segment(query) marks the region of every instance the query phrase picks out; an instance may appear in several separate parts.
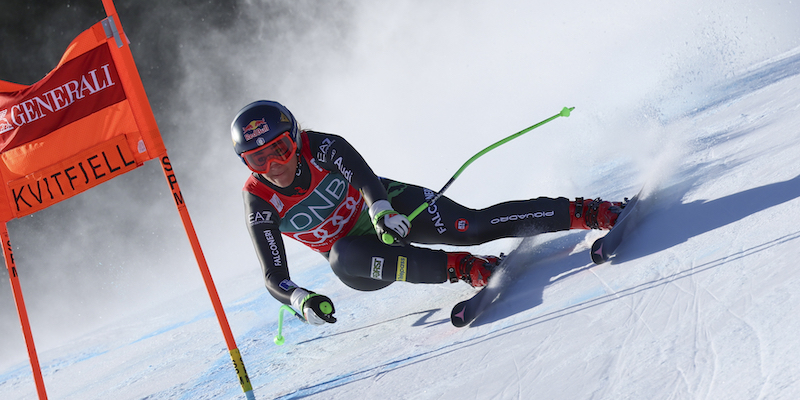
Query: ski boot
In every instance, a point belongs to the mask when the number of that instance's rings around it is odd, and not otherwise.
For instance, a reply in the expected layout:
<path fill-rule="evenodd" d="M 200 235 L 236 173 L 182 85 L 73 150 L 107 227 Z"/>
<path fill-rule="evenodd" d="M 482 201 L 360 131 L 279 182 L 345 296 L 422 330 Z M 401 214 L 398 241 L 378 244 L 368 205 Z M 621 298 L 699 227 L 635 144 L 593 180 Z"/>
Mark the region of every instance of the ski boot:
<path fill-rule="evenodd" d="M 484 286 L 488 283 L 488 280 L 494 270 L 500 263 L 503 257 L 502 253 L 499 257 L 491 256 L 478 256 L 463 252 L 457 252 L 453 253 L 447 253 L 447 274 L 450 282 L 454 283 L 461 279 L 476 288 Z"/>
<path fill-rule="evenodd" d="M 585 200 L 579 196 L 575 201 L 570 203 L 570 210 L 571 220 L 570 229 L 593 229 L 610 230 L 614 225 L 618 217 L 625 205 L 623 202 L 615 202 L 603 201 L 599 198 Z"/>

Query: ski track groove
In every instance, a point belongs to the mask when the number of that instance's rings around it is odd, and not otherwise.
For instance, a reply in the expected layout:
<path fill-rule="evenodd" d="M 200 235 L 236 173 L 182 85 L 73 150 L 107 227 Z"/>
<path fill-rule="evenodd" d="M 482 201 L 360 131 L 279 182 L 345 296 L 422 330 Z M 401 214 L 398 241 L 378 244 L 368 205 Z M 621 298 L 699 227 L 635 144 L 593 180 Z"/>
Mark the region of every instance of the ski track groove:
<path fill-rule="evenodd" d="M 635 309 L 631 305 L 626 302 L 623 302 L 630 310 L 632 314 L 634 314 L 638 321 L 641 321 L 651 334 L 655 334 L 653 331 L 648 324 Z M 605 288 L 613 294 L 616 298 L 621 300 L 621 298 L 616 291 L 609 286 L 592 268 L 589 268 L 589 271 L 596 276 L 598 280 L 602 283 Z"/>
<path fill-rule="evenodd" d="M 702 299 L 700 290 L 708 291 L 697 282 L 696 274 L 692 274 L 688 281 L 694 289 L 692 296 L 693 322 L 695 335 L 693 353 L 694 353 L 693 364 L 695 370 L 693 375 L 697 377 L 697 381 L 691 393 L 697 398 L 699 392 L 703 390 L 702 397 L 707 399 L 711 392 L 715 375 L 717 374 L 719 358 L 717 353 L 713 348 L 713 336 L 710 331 L 708 322 L 703 316 L 703 312 L 705 303 Z M 710 360 L 702 360 L 698 364 L 698 357 L 704 357 L 702 349 L 711 349 Z M 703 377 L 710 374 L 709 382 L 705 388 L 701 387 L 703 384 Z M 705 363 L 711 368 L 710 371 L 703 371 Z"/>
<path fill-rule="evenodd" d="M 517 388 L 520 395 L 522 390 L 522 389 L 520 385 L 519 384 L 522 380 L 522 376 L 518 360 L 517 360 L 515 356 L 513 360 L 514 362 L 515 372 L 517 384 Z"/>
<path fill-rule="evenodd" d="M 679 365 L 675 367 L 678 372 L 678 377 L 684 384 L 686 388 L 686 392 L 692 397 L 697 398 L 696 393 L 692 390 L 692 386 L 688 378 L 685 370 Z M 675 385 L 675 389 L 673 391 L 673 395 L 670 397 L 678 399 L 682 397 L 679 394 L 679 389 L 678 385 Z"/>
<path fill-rule="evenodd" d="M 523 395 L 522 394 L 523 391 L 521 383 L 523 377 L 520 373 L 520 366 L 515 356 L 513 360 L 514 361 L 514 365 L 515 369 L 517 386 L 517 393 L 518 399 L 523 399 Z"/>

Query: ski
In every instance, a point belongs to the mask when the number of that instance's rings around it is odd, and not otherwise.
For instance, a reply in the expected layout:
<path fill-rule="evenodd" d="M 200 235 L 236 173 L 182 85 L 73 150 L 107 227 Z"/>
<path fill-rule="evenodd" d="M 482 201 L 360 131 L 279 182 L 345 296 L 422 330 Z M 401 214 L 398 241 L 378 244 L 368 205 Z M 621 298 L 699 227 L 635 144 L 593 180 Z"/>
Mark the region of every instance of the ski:
<path fill-rule="evenodd" d="M 487 298 L 488 291 L 484 288 L 472 297 L 456 304 L 451 311 L 451 323 L 456 327 L 460 328 L 466 326 L 476 319 L 491 301 L 490 297 L 484 304 L 484 299 Z"/>
<path fill-rule="evenodd" d="M 488 305 L 492 303 L 499 293 L 500 288 L 497 284 L 492 287 L 484 287 L 470 298 L 456 304 L 451 311 L 451 323 L 456 327 L 463 327 L 469 324 L 479 316 Z M 506 269 L 505 264 L 507 256 L 501 252 L 498 257 L 500 261 L 494 269 L 493 274 L 491 279 L 498 279 L 502 271 Z"/>
<path fill-rule="evenodd" d="M 614 226 L 605 236 L 598 239 L 593 243 L 591 250 L 591 258 L 594 263 L 599 265 L 608 261 L 616 252 L 618 247 L 637 223 L 639 219 L 639 207 L 637 207 L 639 198 L 643 190 L 625 203 L 624 208 L 617 220 Z"/>

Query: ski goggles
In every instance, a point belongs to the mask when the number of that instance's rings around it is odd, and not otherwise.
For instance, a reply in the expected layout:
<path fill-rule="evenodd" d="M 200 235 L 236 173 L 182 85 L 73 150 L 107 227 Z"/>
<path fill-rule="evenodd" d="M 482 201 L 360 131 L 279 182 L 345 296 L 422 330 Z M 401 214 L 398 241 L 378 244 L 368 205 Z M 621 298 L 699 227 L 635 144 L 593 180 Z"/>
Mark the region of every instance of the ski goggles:
<path fill-rule="evenodd" d="M 261 173 L 268 173 L 271 163 L 285 164 L 290 160 L 297 148 L 296 143 L 292 140 L 288 130 L 268 143 L 255 149 L 244 152 L 241 155 L 245 162 L 251 170 Z"/>

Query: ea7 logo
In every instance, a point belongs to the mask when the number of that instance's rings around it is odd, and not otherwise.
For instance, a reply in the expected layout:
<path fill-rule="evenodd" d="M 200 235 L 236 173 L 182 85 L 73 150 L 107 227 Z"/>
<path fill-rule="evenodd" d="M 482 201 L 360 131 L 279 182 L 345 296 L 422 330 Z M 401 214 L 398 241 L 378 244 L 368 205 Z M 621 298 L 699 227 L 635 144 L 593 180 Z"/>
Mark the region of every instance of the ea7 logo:
<path fill-rule="evenodd" d="M 265 223 L 275 223 L 272 219 L 272 211 L 257 211 L 249 214 L 248 219 L 250 226 L 253 226 Z"/>
<path fill-rule="evenodd" d="M 336 141 L 327 138 L 325 139 L 324 139 L 322 144 L 318 148 L 319 150 L 317 154 L 317 159 L 319 159 L 322 163 L 326 162 L 327 156 L 328 151 L 329 153 L 330 147 Z"/>

